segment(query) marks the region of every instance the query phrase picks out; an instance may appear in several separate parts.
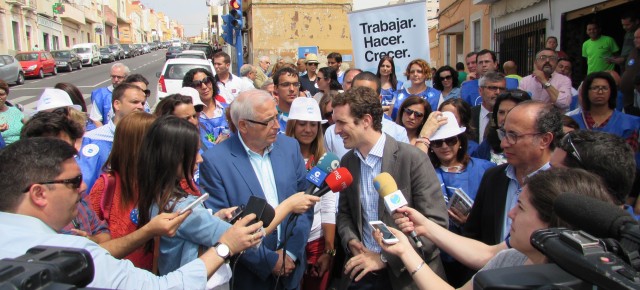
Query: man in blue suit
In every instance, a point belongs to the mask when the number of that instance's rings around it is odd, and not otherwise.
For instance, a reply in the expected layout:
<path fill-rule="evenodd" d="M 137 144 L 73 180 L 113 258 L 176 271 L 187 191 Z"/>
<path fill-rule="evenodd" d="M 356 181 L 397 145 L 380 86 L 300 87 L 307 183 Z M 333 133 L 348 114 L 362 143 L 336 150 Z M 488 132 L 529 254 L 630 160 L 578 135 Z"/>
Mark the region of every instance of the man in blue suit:
<path fill-rule="evenodd" d="M 289 196 L 304 190 L 308 186 L 305 179 L 306 171 L 298 143 L 295 139 L 279 134 L 278 110 L 272 96 L 263 90 L 251 90 L 240 93 L 230 106 L 231 119 L 237 130 L 229 139 L 206 151 L 200 169 L 201 176 L 200 181 L 201 188 L 212 196 L 205 202 L 207 206 L 215 211 L 225 208 L 247 204 L 250 196 L 255 196 L 265 199 L 274 208 Z M 298 289 L 305 267 L 305 249 L 311 226 L 313 211 L 298 216 L 291 222 L 285 222 L 279 225 L 277 231 L 265 237 L 259 249 L 249 250 L 240 256 L 232 277 L 233 289 L 275 289 Z"/>

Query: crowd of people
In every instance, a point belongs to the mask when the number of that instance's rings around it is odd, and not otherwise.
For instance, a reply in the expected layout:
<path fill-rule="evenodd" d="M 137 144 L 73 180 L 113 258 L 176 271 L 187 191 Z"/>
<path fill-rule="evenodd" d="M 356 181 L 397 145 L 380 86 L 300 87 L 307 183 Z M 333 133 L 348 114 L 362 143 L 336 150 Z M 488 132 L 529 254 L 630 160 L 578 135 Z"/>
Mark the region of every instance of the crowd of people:
<path fill-rule="evenodd" d="M 382 57 L 375 73 L 353 68 L 343 71 L 342 55 L 329 53 L 323 68 L 316 54 L 308 54 L 294 63 L 278 62 L 270 72 L 270 57 L 259 57 L 259 65 L 243 65 L 239 77 L 230 72 L 230 56 L 220 51 L 212 56 L 216 75 L 205 69 L 194 69 L 185 74 L 181 89 L 161 100 L 152 111 L 148 104 L 148 80 L 118 62 L 110 69 L 111 85 L 94 91 L 89 109 L 75 85 L 64 83 L 43 91 L 34 115 L 26 119 L 17 108 L 5 104 L 10 87 L 0 80 L 0 127 L 5 145 L 0 150 L 0 234 L 0 258 L 16 258 L 35 245 L 75 247 L 89 250 L 96 268 L 91 287 L 122 289 L 333 289 L 471 289 L 475 272 L 550 261 L 528 241 L 533 231 L 554 227 L 574 227 L 558 217 L 552 204 L 559 195 L 570 192 L 612 203 L 633 215 L 639 214 L 637 166 L 640 118 L 634 115 L 637 103 L 629 103 L 623 89 L 640 51 L 640 22 L 632 17 L 634 40 L 628 54 L 609 58 L 611 64 L 625 65 L 622 84 L 592 57 L 589 43 L 582 49 L 590 70 L 578 89 L 572 88 L 570 57 L 557 49 L 557 39 L 549 37 L 545 48 L 537 52 L 530 75 L 518 77 L 513 60 L 500 65 L 495 52 L 487 49 L 467 54 L 464 64 L 434 68 L 422 59 L 413 59 L 404 70 L 404 79 L 397 75 L 393 58 Z M 339 192 L 330 192 L 320 197 L 303 192 L 309 188 L 308 175 L 329 154 L 333 154 L 354 179 Z M 385 172 L 392 177 L 408 205 L 393 212 L 387 211 L 374 178 Z M 231 224 L 234 214 L 253 197 L 259 197 L 276 210 L 274 220 L 267 226 L 252 213 Z M 383 221 L 399 241 L 390 245 L 369 222 Z M 601 41 L 596 23 L 586 28 L 591 41 Z M 183 213 L 182 209 L 206 193 L 205 203 Z M 640 95 L 640 77 L 634 77 L 634 94 Z"/>

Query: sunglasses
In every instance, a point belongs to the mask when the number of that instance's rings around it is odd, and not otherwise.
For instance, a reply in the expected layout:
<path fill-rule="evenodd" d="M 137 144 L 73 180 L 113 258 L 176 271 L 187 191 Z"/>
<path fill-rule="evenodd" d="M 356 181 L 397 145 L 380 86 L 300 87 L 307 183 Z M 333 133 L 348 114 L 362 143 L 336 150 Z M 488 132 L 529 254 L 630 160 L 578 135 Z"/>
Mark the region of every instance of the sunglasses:
<path fill-rule="evenodd" d="M 451 147 L 457 144 L 458 142 L 458 138 L 457 136 L 453 136 L 445 139 L 434 140 L 430 141 L 432 147 L 435 148 L 439 148 L 444 146 L 442 145 L 446 143 L 446 145 Z"/>
<path fill-rule="evenodd" d="M 200 80 L 193 80 L 192 83 L 192 87 L 197 88 L 202 86 L 202 84 L 208 84 L 212 83 L 212 80 L 208 77 L 206 77 Z"/>
<path fill-rule="evenodd" d="M 149 98 L 151 94 L 151 91 L 148 89 L 142 91 L 145 93 L 145 94 L 147 98 Z"/>
<path fill-rule="evenodd" d="M 29 191 L 31 187 L 35 184 L 71 184 L 73 189 L 75 190 L 81 187 L 83 181 L 83 177 L 81 173 L 80 175 L 70 179 L 54 180 L 42 182 L 31 184 L 24 189 L 23 193 Z"/>
<path fill-rule="evenodd" d="M 582 160 L 580 155 L 577 149 L 573 143 L 570 134 L 566 134 L 564 138 L 560 142 L 569 145 L 570 147 L 563 146 L 569 150 L 565 150 L 565 151 L 576 159 L 580 165 L 581 167 L 582 165 Z"/>
<path fill-rule="evenodd" d="M 450 75 L 446 75 L 448 76 L 441 76 L 439 77 L 443 80 L 451 80 L 452 78 L 452 76 Z"/>
<path fill-rule="evenodd" d="M 408 108 L 405 108 L 403 112 L 409 116 L 414 115 L 416 118 L 420 118 L 424 117 L 425 114 L 424 113 L 415 111 Z"/>

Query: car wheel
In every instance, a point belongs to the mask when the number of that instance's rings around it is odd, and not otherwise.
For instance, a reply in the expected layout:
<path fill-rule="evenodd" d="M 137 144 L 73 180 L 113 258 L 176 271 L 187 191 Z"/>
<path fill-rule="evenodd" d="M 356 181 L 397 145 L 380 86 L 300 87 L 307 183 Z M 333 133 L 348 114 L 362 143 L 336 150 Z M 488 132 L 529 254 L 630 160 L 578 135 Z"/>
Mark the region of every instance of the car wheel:
<path fill-rule="evenodd" d="M 54 67 L 52 74 L 53 76 L 54 74 L 54 76 L 58 74 L 57 67 Z"/>
<path fill-rule="evenodd" d="M 73 67 L 70 62 L 67 66 L 67 68 L 68 72 L 72 72 L 73 71 Z"/>
<path fill-rule="evenodd" d="M 18 75 L 16 82 L 16 85 L 20 85 L 24 84 L 25 80 L 24 74 L 23 72 L 19 72 Z"/>
<path fill-rule="evenodd" d="M 102 63 L 102 59 L 99 59 L 98 64 L 99 65 L 103 64 Z"/>
<path fill-rule="evenodd" d="M 38 78 L 43 79 L 45 75 L 44 74 L 44 70 L 42 68 L 39 70 L 38 77 Z"/>
<path fill-rule="evenodd" d="M 80 70 L 83 68 L 82 63 L 83 62 L 78 62 L 78 66 L 77 69 Z"/>
<path fill-rule="evenodd" d="M 88 62 L 90 62 L 90 66 L 93 67 L 95 64 L 92 59 Z"/>

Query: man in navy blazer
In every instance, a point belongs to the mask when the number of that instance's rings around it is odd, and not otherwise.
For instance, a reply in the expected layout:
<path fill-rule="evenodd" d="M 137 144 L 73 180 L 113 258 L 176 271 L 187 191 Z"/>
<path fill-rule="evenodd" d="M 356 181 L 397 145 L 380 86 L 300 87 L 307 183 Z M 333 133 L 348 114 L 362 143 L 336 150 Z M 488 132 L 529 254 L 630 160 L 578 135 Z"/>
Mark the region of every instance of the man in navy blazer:
<path fill-rule="evenodd" d="M 279 134 L 278 112 L 275 101 L 267 92 L 259 90 L 251 90 L 241 93 L 230 106 L 231 119 L 238 132 L 229 138 L 205 152 L 200 169 L 201 176 L 200 183 L 202 190 L 210 194 L 210 198 L 205 202 L 207 206 L 215 211 L 225 208 L 247 204 L 250 196 L 255 196 L 265 199 L 274 208 L 281 202 L 290 196 L 305 189 L 307 185 L 305 167 L 298 143 L 295 139 Z M 305 269 L 305 250 L 313 216 L 313 211 L 298 216 L 289 224 L 286 219 L 273 233 L 265 237 L 259 248 L 247 250 L 240 256 L 231 281 L 234 289 L 274 289 L 278 283 L 277 289 L 297 289 Z"/>

